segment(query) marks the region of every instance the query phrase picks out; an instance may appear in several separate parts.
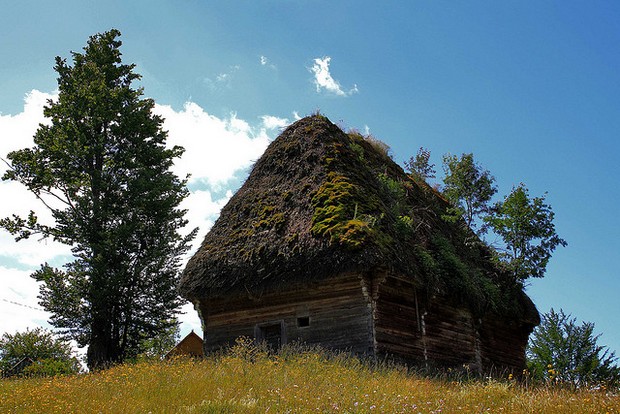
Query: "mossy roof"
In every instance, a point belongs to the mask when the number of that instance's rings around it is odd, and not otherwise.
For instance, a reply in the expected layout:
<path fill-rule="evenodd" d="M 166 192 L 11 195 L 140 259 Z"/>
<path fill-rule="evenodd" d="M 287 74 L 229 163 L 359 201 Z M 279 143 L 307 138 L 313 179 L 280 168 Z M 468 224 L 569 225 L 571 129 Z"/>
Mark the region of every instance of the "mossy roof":
<path fill-rule="evenodd" d="M 314 282 L 324 282 L 341 273 L 383 269 L 409 278 L 431 293 L 448 294 L 482 311 L 491 308 L 510 312 L 534 321 L 539 317 L 535 308 L 520 288 L 506 290 L 507 279 L 493 264 L 490 252 L 462 222 L 452 223 L 442 219 L 448 205 L 439 193 L 423 181 L 411 179 L 387 154 L 385 144 L 356 133 L 346 133 L 322 115 L 314 115 L 300 120 L 287 127 L 254 165 L 247 180 L 222 210 L 220 216 L 183 272 L 179 286 L 180 294 L 191 300 L 224 297 L 231 295 L 286 289 Z"/>

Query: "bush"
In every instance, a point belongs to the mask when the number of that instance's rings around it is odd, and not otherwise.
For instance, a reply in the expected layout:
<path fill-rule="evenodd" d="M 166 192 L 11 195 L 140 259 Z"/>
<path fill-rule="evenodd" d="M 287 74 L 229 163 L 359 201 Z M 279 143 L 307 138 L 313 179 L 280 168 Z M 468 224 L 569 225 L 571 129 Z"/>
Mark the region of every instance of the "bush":
<path fill-rule="evenodd" d="M 580 325 L 576 325 L 576 320 L 562 311 L 555 312 L 552 308 L 549 313 L 543 315 L 541 324 L 534 330 L 527 348 L 528 369 L 535 380 L 558 383 L 576 387 L 587 386 L 594 386 L 603 384 L 616 386 L 620 384 L 620 368 L 615 364 L 616 358 L 614 353 L 604 346 L 597 344 L 600 335 L 594 335 L 594 323 L 584 322 Z"/>
<path fill-rule="evenodd" d="M 0 368 L 5 376 L 24 375 L 31 375 L 42 376 L 75 373 L 79 372 L 80 366 L 69 343 L 55 337 L 53 333 L 42 328 L 36 328 L 22 332 L 18 332 L 12 335 L 5 333 L 0 340 Z"/>

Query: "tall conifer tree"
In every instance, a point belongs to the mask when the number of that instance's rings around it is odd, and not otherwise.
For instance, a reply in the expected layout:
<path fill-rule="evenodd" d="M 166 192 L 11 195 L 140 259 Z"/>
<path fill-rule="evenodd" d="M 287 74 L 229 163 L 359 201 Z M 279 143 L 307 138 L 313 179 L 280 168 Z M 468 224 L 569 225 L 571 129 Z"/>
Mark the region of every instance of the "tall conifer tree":
<path fill-rule="evenodd" d="M 51 323 L 83 345 L 88 345 L 87 361 L 90 368 L 100 368 L 139 354 L 143 341 L 169 329 L 181 303 L 176 291 L 181 256 L 187 251 L 195 230 L 183 238 L 178 231 L 187 224 L 179 204 L 188 194 L 185 183 L 169 170 L 183 152 L 181 147 L 166 148 L 167 133 L 162 128 L 163 119 L 153 114 L 154 100 L 142 98 L 142 88 L 132 88 L 132 83 L 140 79 L 133 65 L 122 64 L 118 30 L 91 36 L 83 53 L 72 52 L 73 66 L 57 56 L 55 69 L 58 74 L 58 100 L 48 102 L 43 114 L 50 120 L 50 125 L 40 125 L 34 137 L 35 146 L 9 153 L 10 168 L 2 179 L 21 182 L 51 211 L 54 221 L 53 225 L 41 224 L 33 211 L 25 218 L 17 215 L 1 220 L 0 224 L 19 240 L 37 234 L 71 245 L 75 260 L 59 270 L 45 264 L 32 276 L 43 283 L 40 294 L 41 305 L 52 314 Z"/>

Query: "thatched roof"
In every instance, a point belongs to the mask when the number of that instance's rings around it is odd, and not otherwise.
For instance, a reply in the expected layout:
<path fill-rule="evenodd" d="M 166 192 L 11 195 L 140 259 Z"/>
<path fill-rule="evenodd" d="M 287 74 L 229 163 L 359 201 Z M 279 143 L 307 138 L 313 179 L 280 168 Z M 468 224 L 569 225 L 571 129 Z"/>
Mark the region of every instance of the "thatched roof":
<path fill-rule="evenodd" d="M 191 300 L 288 288 L 301 283 L 324 281 L 342 272 L 371 270 L 381 268 L 409 277 L 432 292 L 448 293 L 481 307 L 488 307 L 506 299 L 502 293 L 503 277 L 489 260 L 489 252 L 462 223 L 450 223 L 442 219 L 448 205 L 439 193 L 422 181 L 411 179 L 388 155 L 384 144 L 356 133 L 346 133 L 323 116 L 315 115 L 300 120 L 289 126 L 268 148 L 254 166 L 246 182 L 223 209 L 219 218 L 205 238 L 198 252 L 190 259 L 180 281 L 180 294 Z M 513 297 L 523 305 L 522 293 Z"/>

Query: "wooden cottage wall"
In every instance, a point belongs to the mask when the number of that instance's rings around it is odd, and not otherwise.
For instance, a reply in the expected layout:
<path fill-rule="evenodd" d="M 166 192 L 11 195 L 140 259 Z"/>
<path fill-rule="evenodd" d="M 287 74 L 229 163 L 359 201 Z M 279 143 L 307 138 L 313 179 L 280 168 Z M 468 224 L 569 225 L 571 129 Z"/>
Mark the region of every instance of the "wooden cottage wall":
<path fill-rule="evenodd" d="M 466 305 L 460 305 L 448 297 L 436 296 L 429 298 L 409 280 L 392 275 L 387 275 L 366 284 L 372 285 L 372 295 L 375 348 L 378 355 L 389 355 L 420 366 L 451 367 L 462 367 L 466 365 L 473 371 L 482 374 L 494 374 L 509 372 L 519 373 L 525 366 L 525 348 L 533 326 L 518 320 L 490 314 L 481 319 L 475 317 Z"/>
<path fill-rule="evenodd" d="M 493 315 L 489 315 L 483 319 L 479 330 L 480 334 L 481 354 L 483 364 L 486 370 L 503 371 L 510 371 L 519 375 L 525 367 L 525 350 L 529 336 L 534 326 L 527 325 L 514 320 L 510 321 Z M 501 372 L 495 372 L 492 374 L 497 374 Z"/>
<path fill-rule="evenodd" d="M 461 367 L 466 364 L 475 371 L 480 371 L 479 348 L 477 342 L 477 334 L 471 312 L 463 306 L 456 306 L 445 297 L 435 297 L 430 302 L 425 310 L 424 320 L 425 330 L 424 340 L 428 359 L 435 362 L 439 366 Z"/>
<path fill-rule="evenodd" d="M 441 297 L 436 297 L 429 300 L 424 292 L 420 290 L 409 280 L 391 275 L 382 280 L 377 288 L 376 309 L 374 313 L 377 354 L 391 355 L 418 365 L 447 366 L 461 366 L 465 364 L 471 365 L 473 369 L 478 369 L 480 362 L 477 351 L 476 334 L 471 312 L 463 306 L 455 306 L 451 300 Z"/>
<path fill-rule="evenodd" d="M 232 345 L 239 336 L 269 340 L 274 332 L 279 336 L 279 345 L 296 341 L 310 345 L 319 345 L 330 349 L 350 351 L 357 355 L 389 356 L 421 366 L 434 367 L 462 367 L 466 365 L 475 372 L 486 373 L 505 371 L 520 372 L 525 363 L 524 349 L 531 329 L 516 321 L 490 315 L 479 321 L 465 305 L 458 305 L 450 298 L 439 296 L 430 298 L 410 281 L 401 277 L 376 272 L 364 274 L 346 274 L 322 283 L 252 298 L 245 296 L 199 304 L 205 337 L 204 344 L 205 353 Z"/>
<path fill-rule="evenodd" d="M 376 308 L 374 314 L 376 349 L 378 354 L 397 356 L 409 361 L 419 363 L 424 361 L 424 348 L 421 319 L 423 310 L 416 300 L 417 296 L 416 287 L 409 281 L 391 276 L 378 281 L 376 299 Z"/>
<path fill-rule="evenodd" d="M 348 274 L 313 286 L 275 293 L 265 294 L 258 298 L 239 297 L 233 300 L 222 300 L 199 304 L 205 335 L 204 346 L 207 353 L 232 345 L 238 337 L 243 336 L 260 339 L 261 331 L 281 329 L 282 344 L 297 341 L 311 345 L 318 344 L 326 348 L 351 351 L 356 354 L 365 355 L 372 353 L 372 331 L 370 306 L 362 293 L 360 276 L 356 274 Z M 299 326 L 300 322 L 309 326 Z"/>

